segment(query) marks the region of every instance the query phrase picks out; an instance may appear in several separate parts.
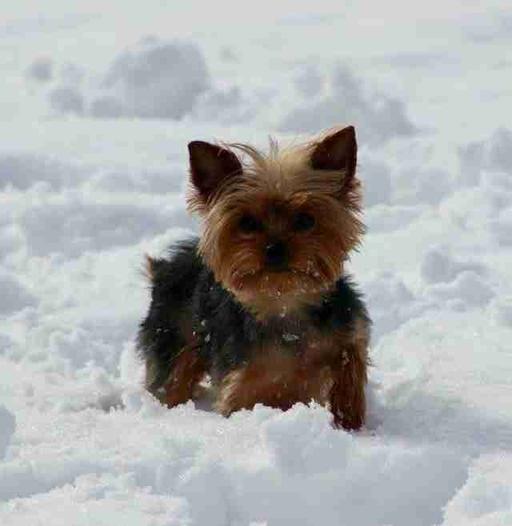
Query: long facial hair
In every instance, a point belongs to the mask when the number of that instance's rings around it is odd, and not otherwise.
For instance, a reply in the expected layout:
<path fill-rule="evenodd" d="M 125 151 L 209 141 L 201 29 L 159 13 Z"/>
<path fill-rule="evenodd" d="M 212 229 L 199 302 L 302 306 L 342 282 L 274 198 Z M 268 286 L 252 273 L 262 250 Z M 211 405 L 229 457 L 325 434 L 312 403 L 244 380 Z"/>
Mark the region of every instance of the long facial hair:
<path fill-rule="evenodd" d="M 307 144 L 281 149 L 273 142 L 267 155 L 247 145 L 241 144 L 218 146 L 201 143 L 191 150 L 191 190 L 188 197 L 189 209 L 202 215 L 203 230 L 199 246 L 200 254 L 219 282 L 245 305 L 270 314 L 280 309 L 290 310 L 311 301 L 334 284 L 343 272 L 343 264 L 351 250 L 357 246 L 365 229 L 360 219 L 361 209 L 360 184 L 355 177 L 356 147 L 354 130 L 350 127 L 327 134 Z M 288 259 L 286 268 L 276 272 L 265 264 L 265 250 L 277 238 L 286 248 Z M 298 231 L 294 226 L 295 218 L 304 213 L 313 218 L 314 226 L 305 231 Z M 242 218 L 248 217 L 259 226 L 251 233 L 240 228 Z M 245 160 L 244 165 L 239 160 L 239 156 Z"/>

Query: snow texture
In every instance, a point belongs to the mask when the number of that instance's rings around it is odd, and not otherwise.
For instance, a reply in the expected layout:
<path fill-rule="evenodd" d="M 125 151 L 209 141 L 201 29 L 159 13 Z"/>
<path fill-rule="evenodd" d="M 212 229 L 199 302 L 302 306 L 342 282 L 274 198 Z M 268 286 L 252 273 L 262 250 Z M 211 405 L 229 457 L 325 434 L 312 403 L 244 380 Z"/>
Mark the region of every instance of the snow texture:
<path fill-rule="evenodd" d="M 343 118 L 346 122 L 353 123 L 358 129 L 363 138 L 371 144 L 384 142 L 394 137 L 413 135 L 417 130 L 407 116 L 404 102 L 399 99 L 379 93 L 368 94 L 361 82 L 349 68 L 337 66 L 327 78 L 321 80 L 306 74 L 305 78 L 301 79 L 299 88 L 307 98 L 311 99 L 311 90 L 320 89 L 323 84 L 327 93 L 311 104 L 303 101 L 285 117 L 280 127 L 283 131 L 302 132 L 310 132 L 319 129 L 332 127 L 333 119 Z"/>
<path fill-rule="evenodd" d="M 0 405 L 0 461 L 4 458 L 12 437 L 15 431 L 15 417 L 4 407 Z"/>
<path fill-rule="evenodd" d="M 511 80 L 512 9 L 499 0 L 416 3 L 403 0 L 307 3 L 287 0 L 254 4 L 222 0 L 211 6 L 197 0 L 181 3 L 155 2 L 49 1 L 40 6 L 21 0 L 2 6 L 0 66 L 2 80 L 0 162 L 0 524 L 180 526 L 512 526 L 512 167 Z M 365 294 L 373 320 L 367 426 L 356 434 L 333 429 L 326 409 L 298 404 L 286 413 L 260 406 L 227 419 L 189 403 L 169 411 L 142 390 L 143 367 L 134 351 L 134 336 L 149 301 L 142 254 L 164 255 L 167 245 L 198 230 L 185 210 L 184 195 L 187 184 L 187 144 L 191 139 L 241 141 L 267 147 L 269 134 L 291 144 L 313 133 L 346 123 L 356 124 L 360 144 L 358 167 L 365 195 L 367 236 L 347 266 Z"/>
<path fill-rule="evenodd" d="M 27 73 L 28 77 L 38 82 L 43 83 L 52 80 L 53 70 L 53 65 L 51 59 L 44 57 L 38 57 L 28 66 Z"/>

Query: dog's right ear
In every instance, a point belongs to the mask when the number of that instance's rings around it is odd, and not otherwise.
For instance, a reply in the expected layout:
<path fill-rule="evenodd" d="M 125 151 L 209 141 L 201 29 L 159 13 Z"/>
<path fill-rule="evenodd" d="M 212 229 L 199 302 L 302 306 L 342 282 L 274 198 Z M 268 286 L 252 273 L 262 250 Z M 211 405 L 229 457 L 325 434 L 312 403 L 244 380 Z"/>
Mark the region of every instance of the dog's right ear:
<path fill-rule="evenodd" d="M 216 145 L 201 141 L 192 141 L 188 145 L 190 160 L 190 175 L 192 184 L 199 194 L 200 197 L 205 203 L 221 184 L 225 183 L 228 179 L 242 174 L 242 166 L 240 161 L 236 155 L 231 151 Z"/>
<path fill-rule="evenodd" d="M 320 142 L 316 144 L 311 156 L 311 165 L 316 170 L 325 170 L 338 171 L 342 172 L 346 183 L 350 182 L 355 176 L 357 160 L 357 146 L 355 130 L 353 126 L 348 126 L 324 137 Z"/>

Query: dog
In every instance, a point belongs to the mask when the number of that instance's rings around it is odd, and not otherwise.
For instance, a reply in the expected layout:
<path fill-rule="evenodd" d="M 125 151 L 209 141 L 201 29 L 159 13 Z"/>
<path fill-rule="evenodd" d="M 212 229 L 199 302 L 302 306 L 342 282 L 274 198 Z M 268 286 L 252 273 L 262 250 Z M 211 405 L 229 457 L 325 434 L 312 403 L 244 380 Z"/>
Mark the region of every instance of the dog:
<path fill-rule="evenodd" d="M 242 409 L 251 409 L 258 403 L 286 410 L 296 403 L 316 402 L 330 408 L 334 426 L 350 430 L 358 430 L 365 422 L 365 386 L 367 381 L 368 349 L 371 322 L 362 297 L 343 269 L 349 255 L 360 243 L 364 230 L 361 218 L 361 186 L 356 176 L 357 146 L 354 126 L 331 130 L 304 144 L 281 148 L 272 140 L 267 155 L 246 144 L 215 144 L 199 141 L 189 142 L 190 186 L 187 198 L 188 210 L 199 215 L 202 221 L 200 237 L 188 239 L 172 247 L 167 258 L 147 258 L 147 271 L 151 284 L 151 302 L 147 316 L 140 325 L 137 346 L 146 366 L 146 388 L 171 408 L 194 398 L 206 377 L 210 379 L 214 410 L 226 416 Z"/>

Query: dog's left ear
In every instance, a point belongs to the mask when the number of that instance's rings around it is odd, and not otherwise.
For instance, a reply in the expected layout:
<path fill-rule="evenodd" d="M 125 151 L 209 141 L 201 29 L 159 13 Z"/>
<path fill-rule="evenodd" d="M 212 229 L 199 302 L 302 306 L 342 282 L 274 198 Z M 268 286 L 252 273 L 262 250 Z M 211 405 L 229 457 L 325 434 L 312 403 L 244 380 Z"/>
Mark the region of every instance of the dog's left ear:
<path fill-rule="evenodd" d="M 349 126 L 327 136 L 315 145 L 311 157 L 311 165 L 314 170 L 328 170 L 344 172 L 345 178 L 345 183 L 349 182 L 355 175 L 357 160 L 357 144 L 354 126 Z"/>
<path fill-rule="evenodd" d="M 201 141 L 192 141 L 188 145 L 190 160 L 190 175 L 192 184 L 197 190 L 202 200 L 206 202 L 219 186 L 227 180 L 242 173 L 242 166 L 237 156 L 231 151 L 216 145 Z"/>

